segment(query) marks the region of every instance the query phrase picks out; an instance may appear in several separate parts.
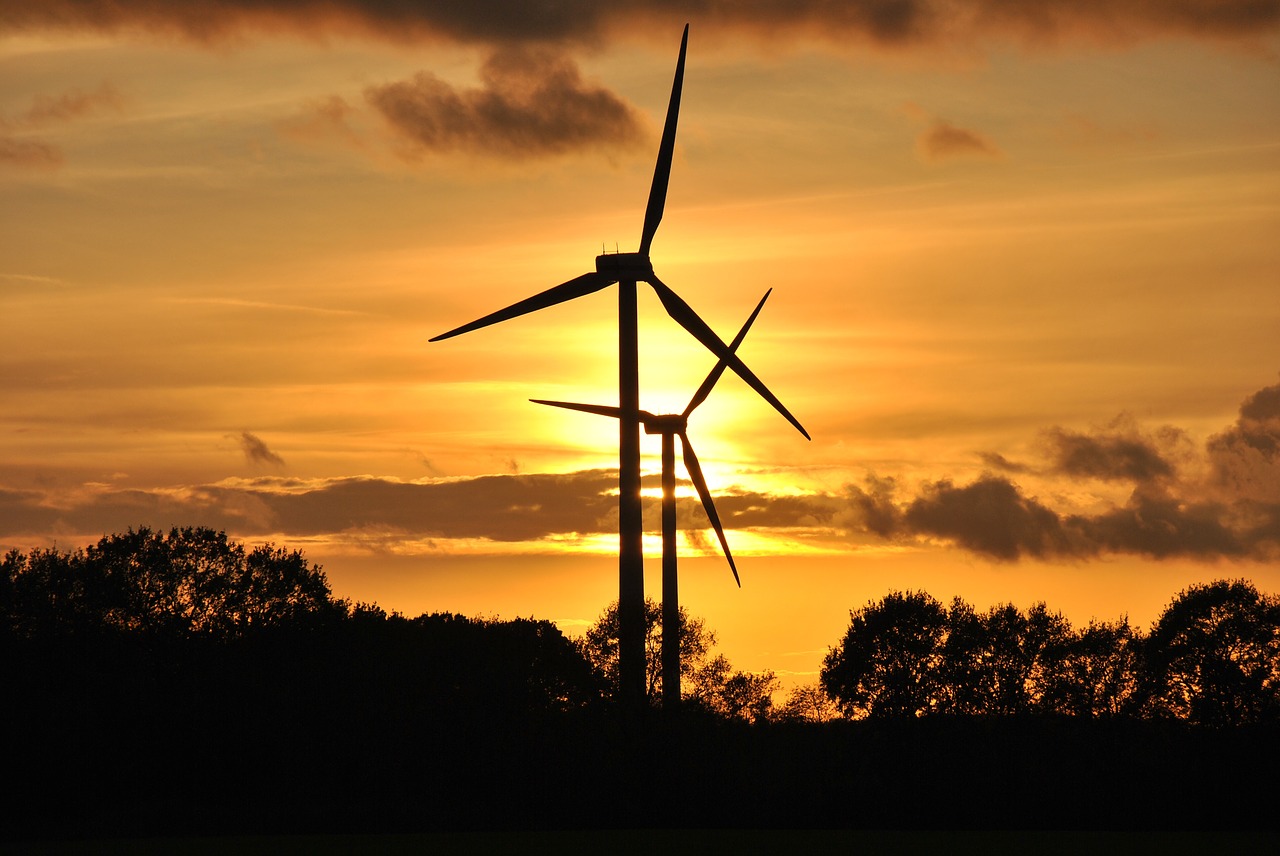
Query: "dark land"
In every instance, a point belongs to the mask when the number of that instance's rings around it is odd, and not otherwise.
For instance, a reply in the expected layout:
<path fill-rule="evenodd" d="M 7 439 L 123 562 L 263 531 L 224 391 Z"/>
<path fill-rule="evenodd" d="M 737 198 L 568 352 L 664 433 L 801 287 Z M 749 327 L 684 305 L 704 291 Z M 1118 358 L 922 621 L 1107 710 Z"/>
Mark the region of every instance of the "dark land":
<path fill-rule="evenodd" d="M 881 852 L 926 852 L 945 833 L 952 852 L 1027 845 L 1037 852 L 1117 852 L 1140 838 L 1173 853 L 1192 842 L 1276 842 L 1280 727 L 1266 707 L 1258 720 L 1220 726 L 1149 715 L 980 714 L 880 715 L 823 722 L 736 719 L 692 706 L 672 716 L 655 707 L 641 716 L 622 717 L 601 672 L 549 622 L 480 620 L 445 614 L 407 618 L 333 599 L 317 569 L 282 551 L 245 553 L 207 533 L 173 532 L 169 538 L 118 536 L 74 560 L 49 554 L 5 557 L 0 644 L 0 755 L 9 796 L 0 805 L 0 848 L 18 852 L 108 852 L 105 842 L 139 848 L 173 842 L 242 843 L 246 852 L 362 852 L 361 840 L 383 853 L 423 844 L 463 853 L 472 845 L 497 853 L 517 839 L 524 853 L 615 840 L 619 830 L 659 845 L 672 830 L 703 830 L 678 842 L 732 842 L 739 853 L 772 842 L 791 852 L 823 852 L 854 843 L 897 842 Z M 352 850 L 304 848 L 319 839 Z"/>

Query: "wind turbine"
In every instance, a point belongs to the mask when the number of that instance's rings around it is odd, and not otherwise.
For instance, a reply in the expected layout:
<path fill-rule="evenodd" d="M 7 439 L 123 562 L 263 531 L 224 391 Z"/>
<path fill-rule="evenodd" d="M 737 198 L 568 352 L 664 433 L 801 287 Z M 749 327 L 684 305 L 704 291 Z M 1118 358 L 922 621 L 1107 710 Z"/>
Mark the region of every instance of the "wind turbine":
<path fill-rule="evenodd" d="M 668 711 L 674 711 L 680 702 L 680 637 L 677 563 L 674 443 L 676 436 L 680 438 L 685 468 L 701 500 L 707 516 L 717 535 L 736 582 L 742 586 L 724 531 L 698 460 L 687 434 L 687 425 L 690 415 L 708 396 L 726 368 L 725 359 L 720 359 L 681 413 L 658 415 L 642 410 L 637 413 L 647 434 L 660 434 L 662 439 L 661 466 L 662 501 L 661 510 L 662 545 L 662 642 L 663 708 Z M 535 403 L 622 419 L 622 410 L 617 407 L 532 399 Z M 771 289 L 766 292 L 729 347 L 731 354 L 736 352 L 769 296 Z"/>
<path fill-rule="evenodd" d="M 631 711 L 643 710 L 645 689 L 643 558 L 640 481 L 637 282 L 646 282 L 653 288 L 667 313 L 771 404 L 807 439 L 809 435 L 797 420 L 684 300 L 657 278 L 648 255 L 663 214 L 673 155 L 688 38 L 686 23 L 647 205 L 638 252 L 597 255 L 594 270 L 430 339 L 433 343 L 600 291 L 614 283 L 618 283 L 619 389 L 619 531 L 619 622 L 620 692 L 624 707 Z"/>

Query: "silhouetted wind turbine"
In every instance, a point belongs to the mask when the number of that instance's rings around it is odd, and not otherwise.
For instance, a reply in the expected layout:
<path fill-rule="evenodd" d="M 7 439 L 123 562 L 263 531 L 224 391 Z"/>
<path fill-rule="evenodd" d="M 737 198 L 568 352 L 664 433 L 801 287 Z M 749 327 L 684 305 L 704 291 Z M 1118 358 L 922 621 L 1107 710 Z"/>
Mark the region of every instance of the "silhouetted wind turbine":
<path fill-rule="evenodd" d="M 640 482 L 638 350 L 636 284 L 644 281 L 654 289 L 668 314 L 745 381 L 808 439 L 805 429 L 748 367 L 741 361 L 689 305 L 656 277 L 648 254 L 664 210 L 674 148 L 688 37 L 688 24 L 684 29 L 672 90 L 646 210 L 638 252 L 597 255 L 595 271 L 587 273 L 433 338 L 433 342 L 466 333 L 602 290 L 618 282 L 619 354 L 619 511 L 620 525 L 619 578 L 619 642 L 620 692 L 624 706 L 633 712 L 643 709 L 645 689 L 643 558 Z"/>
<path fill-rule="evenodd" d="M 661 508 L 662 552 L 662 647 L 663 705 L 667 711 L 675 710 L 680 701 L 680 639 L 676 536 L 674 440 L 680 438 L 685 468 L 701 500 L 707 516 L 717 535 L 736 582 L 742 586 L 724 531 L 698 460 L 687 434 L 688 418 L 708 396 L 726 368 L 725 359 L 720 359 L 681 413 L 657 415 L 641 409 L 638 414 L 646 433 L 662 435 L 661 467 L 662 501 Z M 532 399 L 536 403 L 621 419 L 623 411 L 618 407 Z M 772 289 L 765 294 L 728 348 L 731 353 L 735 353 L 761 310 Z"/>

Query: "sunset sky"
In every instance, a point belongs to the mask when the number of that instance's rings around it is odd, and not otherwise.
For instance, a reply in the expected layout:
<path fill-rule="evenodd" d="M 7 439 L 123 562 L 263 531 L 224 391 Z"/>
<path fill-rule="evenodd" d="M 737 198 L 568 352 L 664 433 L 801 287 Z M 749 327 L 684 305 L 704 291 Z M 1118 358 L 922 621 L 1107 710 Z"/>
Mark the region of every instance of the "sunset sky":
<path fill-rule="evenodd" d="M 813 435 L 808 442 L 734 375 L 725 376 L 689 426 L 743 577 L 737 589 L 687 483 L 682 486 L 682 601 L 709 624 L 734 665 L 809 680 L 857 607 L 899 588 L 986 605 L 1044 600 L 1078 623 L 1127 615 L 1145 628 L 1178 590 L 1193 582 L 1239 576 L 1280 592 L 1280 1 L 1260 0 L 990 0 L 498 2 L 0 0 L 0 548 L 79 547 L 133 526 L 211 525 L 250 543 L 276 541 L 322 563 L 337 594 L 402 611 L 549 618 L 578 633 L 616 596 L 616 422 L 530 404 L 530 397 L 616 404 L 616 301 L 612 290 L 442 343 L 428 338 L 591 269 L 601 248 L 635 251 L 682 27 L 691 23 L 684 97 L 667 207 L 651 253 L 657 273 L 728 340 L 768 288 L 775 290 L 739 353 Z M 641 405 L 652 412 L 679 410 L 715 362 L 641 285 Z M 645 438 L 645 467 L 656 487 L 658 438 Z M 659 596 L 656 561 L 646 591 Z"/>

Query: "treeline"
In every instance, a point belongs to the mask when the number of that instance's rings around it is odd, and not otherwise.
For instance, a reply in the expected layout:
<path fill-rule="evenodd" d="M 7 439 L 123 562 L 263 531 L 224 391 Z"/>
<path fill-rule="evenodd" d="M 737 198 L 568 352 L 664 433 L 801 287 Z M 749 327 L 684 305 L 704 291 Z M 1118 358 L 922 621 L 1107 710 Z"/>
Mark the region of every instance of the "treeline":
<path fill-rule="evenodd" d="M 119 694 L 134 708 L 146 699 L 167 705 L 179 698 L 220 698 L 250 694 L 252 704 L 286 706 L 301 698 L 346 710 L 362 705 L 438 715 L 447 707 L 473 715 L 478 711 L 552 712 L 582 707 L 603 696 L 603 684 L 578 647 L 549 622 L 530 619 L 488 620 L 443 613 L 408 618 L 377 607 L 334 597 L 322 570 L 298 552 L 267 545 L 248 550 L 222 533 L 202 528 L 176 528 L 165 534 L 144 528 L 106 537 L 84 550 L 11 551 L 0 560 L 0 651 L 7 685 L 16 688 L 32 685 L 31 704 L 46 704 L 50 693 L 94 695 L 100 704 Z"/>
<path fill-rule="evenodd" d="M 849 629 L 824 660 L 820 686 L 846 716 L 881 718 L 950 715 L 1008 716 L 1029 714 L 1175 719 L 1199 725 L 1227 726 L 1280 721 L 1280 598 L 1262 593 L 1246 581 L 1219 581 L 1190 587 L 1173 598 L 1147 634 L 1131 626 L 1125 617 L 1113 622 L 1092 621 L 1080 630 L 1041 602 L 1024 611 L 1005 604 L 980 613 L 958 597 L 947 607 L 924 592 L 893 593 L 852 613 Z"/>
<path fill-rule="evenodd" d="M 617 604 L 609 605 L 581 640 L 568 640 L 550 621 L 491 621 L 444 614 L 407 617 L 334 597 L 322 570 L 298 552 L 267 545 L 249 549 L 210 529 L 184 528 L 161 533 L 146 528 L 105 537 L 85 550 L 10 552 L 0 560 L 0 634 L 6 674 L 20 685 L 21 670 L 64 675 L 64 686 L 101 681 L 85 673 L 85 665 L 112 656 L 122 660 L 112 669 L 100 662 L 97 674 L 151 674 L 196 669 L 183 658 L 209 663 L 254 655 L 264 664 L 288 668 L 278 657 L 295 657 L 295 668 L 368 671 L 349 662 L 361 652 L 398 667 L 414 693 L 440 708 L 481 705 L 528 712 L 608 707 L 617 679 Z M 797 688 L 780 704 L 775 674 L 740 672 L 713 650 L 717 640 L 704 621 L 681 612 L 681 675 L 686 709 L 751 722 L 939 716 L 1061 715 L 1091 718 L 1171 719 L 1216 727 L 1280 720 L 1280 600 L 1239 579 L 1192 586 L 1176 595 L 1147 633 L 1123 618 L 1077 628 L 1042 602 L 1024 611 L 1006 603 L 981 612 L 959 598 L 945 605 L 924 592 L 895 592 L 850 613 L 850 626 L 824 660 L 818 683 Z M 661 607 L 647 600 L 648 694 L 656 705 L 661 696 Z"/>

